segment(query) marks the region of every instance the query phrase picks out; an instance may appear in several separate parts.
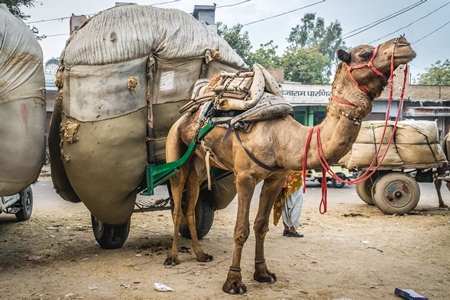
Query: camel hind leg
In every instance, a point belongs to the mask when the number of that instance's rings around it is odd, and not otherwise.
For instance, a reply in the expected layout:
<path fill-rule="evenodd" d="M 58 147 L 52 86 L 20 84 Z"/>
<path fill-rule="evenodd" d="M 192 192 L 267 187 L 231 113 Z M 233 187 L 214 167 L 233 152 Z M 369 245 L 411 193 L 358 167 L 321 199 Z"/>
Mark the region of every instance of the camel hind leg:
<path fill-rule="evenodd" d="M 189 228 L 193 245 L 197 260 L 203 262 L 212 261 L 213 257 L 203 252 L 198 241 L 195 219 L 195 208 L 198 198 L 200 185 L 203 180 L 206 169 L 197 156 L 194 156 L 194 158 L 190 159 L 179 168 L 178 173 L 170 178 L 170 185 L 173 201 L 173 213 L 174 233 L 172 246 L 164 263 L 166 265 L 175 265 L 180 263 L 178 252 L 178 247 L 179 231 L 183 210 L 182 208 L 183 194 L 186 188 L 186 206 L 185 213 L 187 224 Z M 175 161 L 182 157 L 187 149 L 186 145 L 183 144 L 179 134 L 177 123 L 171 128 L 167 137 L 166 148 L 166 162 Z M 197 166 L 202 166 L 199 171 L 200 175 L 196 172 L 195 161 L 200 162 Z"/>
<path fill-rule="evenodd" d="M 439 207 L 443 208 L 447 208 L 448 207 L 444 202 L 441 193 L 441 188 L 443 179 L 442 179 L 445 174 L 445 171 L 438 169 L 438 173 L 435 178 L 434 181 L 435 188 L 438 196 L 438 199 Z M 450 190 L 450 182 L 448 181 L 446 181 L 446 185 L 449 190 Z"/>
<path fill-rule="evenodd" d="M 183 193 L 189 172 L 190 165 L 189 161 L 180 167 L 177 174 L 170 178 L 170 186 L 173 203 L 173 210 L 172 215 L 174 227 L 174 232 L 172 246 L 164 263 L 164 265 L 176 265 L 180 263 L 178 255 L 178 234 L 182 215 L 182 201 Z M 187 148 L 182 142 L 179 137 L 177 127 L 173 126 L 168 134 L 166 145 L 166 161 L 169 162 L 175 161 L 181 158 Z"/>
<path fill-rule="evenodd" d="M 186 186 L 186 208 L 185 213 L 186 221 L 188 226 L 192 241 L 194 250 L 196 256 L 196 260 L 200 262 L 208 262 L 213 260 L 213 256 L 207 254 L 203 252 L 199 243 L 196 227 L 195 209 L 198 199 L 200 191 L 200 186 L 204 179 L 206 170 L 206 167 L 203 162 L 199 157 L 194 157 L 191 161 L 191 166 L 189 174 L 187 179 Z M 200 174 L 196 173 L 199 172 Z"/>

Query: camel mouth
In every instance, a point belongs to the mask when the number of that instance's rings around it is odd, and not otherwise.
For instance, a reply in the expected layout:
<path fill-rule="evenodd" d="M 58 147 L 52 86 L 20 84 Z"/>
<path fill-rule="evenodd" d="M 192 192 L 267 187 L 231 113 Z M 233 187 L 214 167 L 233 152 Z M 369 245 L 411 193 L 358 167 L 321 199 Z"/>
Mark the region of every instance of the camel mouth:
<path fill-rule="evenodd" d="M 405 54 L 400 54 L 400 55 L 397 53 L 394 54 L 394 60 L 399 64 L 406 64 L 413 60 L 416 56 L 416 52 L 415 51 L 411 51 L 413 52 Z"/>
<path fill-rule="evenodd" d="M 394 58 L 397 59 L 409 59 L 411 60 L 415 58 L 417 54 L 416 53 L 415 51 L 409 54 L 398 55 L 397 53 L 394 54 Z"/>

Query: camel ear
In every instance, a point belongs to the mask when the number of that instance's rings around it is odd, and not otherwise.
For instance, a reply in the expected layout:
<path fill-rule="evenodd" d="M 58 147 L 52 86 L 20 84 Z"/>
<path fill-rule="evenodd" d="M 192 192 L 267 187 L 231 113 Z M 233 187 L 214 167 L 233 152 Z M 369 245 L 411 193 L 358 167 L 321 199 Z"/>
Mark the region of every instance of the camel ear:
<path fill-rule="evenodd" d="M 338 49 L 337 51 L 337 55 L 340 60 L 344 62 L 349 63 L 351 59 L 351 58 L 350 54 L 346 52 L 346 51 L 342 49 Z"/>

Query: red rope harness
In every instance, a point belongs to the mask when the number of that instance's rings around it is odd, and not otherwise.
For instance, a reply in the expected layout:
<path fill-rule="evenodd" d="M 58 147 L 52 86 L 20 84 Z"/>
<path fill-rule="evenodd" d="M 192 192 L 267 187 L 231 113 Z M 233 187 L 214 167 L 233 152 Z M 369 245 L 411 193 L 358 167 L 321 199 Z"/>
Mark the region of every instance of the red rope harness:
<path fill-rule="evenodd" d="M 371 58 L 368 63 L 356 65 L 354 66 L 349 66 L 346 62 L 342 62 L 346 67 L 351 79 L 359 89 L 360 89 L 367 94 L 370 94 L 370 91 L 365 87 L 357 82 L 354 78 L 352 74 L 353 70 L 362 68 L 367 67 L 371 68 L 375 73 L 381 77 L 385 77 L 383 73 L 378 70 L 373 64 L 373 60 L 374 60 L 377 54 L 379 46 L 377 46 L 374 50 L 374 51 Z"/>
<path fill-rule="evenodd" d="M 393 80 L 395 76 L 394 71 L 394 57 L 395 43 L 391 56 L 391 64 L 390 69 L 391 75 L 389 80 L 390 90 L 384 128 L 382 136 L 375 155 L 370 165 L 362 175 L 356 179 L 351 181 L 345 181 L 348 184 L 354 184 L 362 182 L 366 180 L 374 174 L 378 169 L 383 161 L 392 142 L 397 126 L 401 110 L 403 106 L 404 94 L 407 76 L 407 65 L 404 70 L 404 76 L 398 111 L 396 117 L 393 130 L 384 153 L 380 160 L 373 170 L 370 169 L 375 165 L 378 156 L 381 149 L 389 119 L 391 105 L 393 97 Z M 302 172 L 303 178 L 306 178 L 307 154 L 314 130 L 316 129 L 317 144 L 319 160 L 322 166 L 322 197 L 319 209 L 320 214 L 324 214 L 327 210 L 327 186 L 326 173 L 330 174 L 335 180 L 344 181 L 340 177 L 332 171 L 328 163 L 324 154 L 320 137 L 320 127 L 317 125 L 309 129 L 302 162 Z M 351 73 L 353 69 L 365 67 L 369 67 L 377 74 L 384 77 L 384 75 L 373 66 L 373 61 L 378 50 L 378 45 L 374 51 L 372 57 L 368 63 L 350 67 L 345 63 L 352 81 L 363 91 L 368 94 L 371 94 L 366 88 L 358 83 L 353 77 Z M 332 95 L 331 99 L 341 104 L 352 106 L 356 106 L 351 103 L 333 96 Z M 303 187 L 303 192 L 306 192 L 306 183 Z"/>

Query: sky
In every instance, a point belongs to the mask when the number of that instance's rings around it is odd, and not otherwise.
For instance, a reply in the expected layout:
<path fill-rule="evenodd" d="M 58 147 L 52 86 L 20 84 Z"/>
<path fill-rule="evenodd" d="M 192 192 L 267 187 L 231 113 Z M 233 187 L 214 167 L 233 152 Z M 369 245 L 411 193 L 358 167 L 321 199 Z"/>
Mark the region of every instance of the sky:
<path fill-rule="evenodd" d="M 200 0 L 131 0 L 122 2 L 131 2 L 143 5 L 152 5 L 162 8 L 176 8 L 192 14 L 195 5 L 216 5 L 215 20 L 230 27 L 239 23 L 244 24 L 243 31 L 248 33 L 254 52 L 260 45 L 271 41 L 278 46 L 278 54 L 282 55 L 288 44 L 287 39 L 293 27 L 301 23 L 301 18 L 307 13 L 315 13 L 319 17 L 323 18 L 327 26 L 338 20 L 343 30 L 343 36 L 347 46 L 352 47 L 362 44 L 376 45 L 404 33 L 417 53 L 417 58 L 410 63 L 410 74 L 413 79 L 439 60 L 443 62 L 450 57 L 450 1 L 444 0 L 383 0 L 371 1 L 349 0 L 214 0 L 210 1 Z M 21 10 L 32 16 L 25 22 L 38 28 L 39 34 L 49 36 L 40 43 L 44 53 L 44 62 L 53 57 L 59 57 L 69 35 L 69 17 L 73 14 L 91 16 L 114 5 L 119 1 L 101 0 L 37 0 L 34 8 Z"/>

